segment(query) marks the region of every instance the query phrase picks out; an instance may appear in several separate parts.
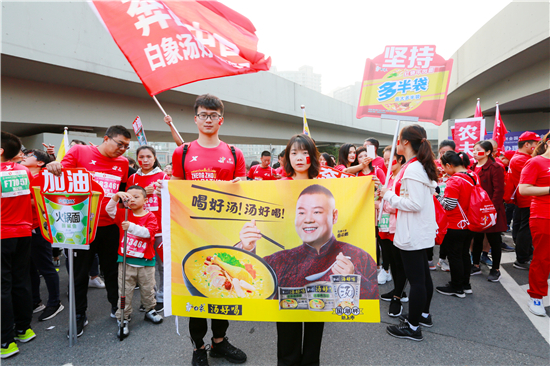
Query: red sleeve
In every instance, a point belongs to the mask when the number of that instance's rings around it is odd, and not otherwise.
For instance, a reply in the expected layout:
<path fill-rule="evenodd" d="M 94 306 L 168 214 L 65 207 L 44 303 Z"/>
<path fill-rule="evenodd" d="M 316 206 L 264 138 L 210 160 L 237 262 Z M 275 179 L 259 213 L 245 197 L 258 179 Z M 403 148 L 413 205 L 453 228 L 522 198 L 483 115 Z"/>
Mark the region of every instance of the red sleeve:
<path fill-rule="evenodd" d="M 539 172 L 539 167 L 535 159 L 530 159 L 522 170 L 521 175 L 519 182 L 519 184 L 529 184 L 534 185 L 536 182 Z"/>
<path fill-rule="evenodd" d="M 62 160 L 61 163 L 64 168 L 77 168 L 78 157 L 78 153 L 82 147 L 80 146 L 82 145 L 76 145 L 69 149 L 69 150 L 65 155 Z"/>
<path fill-rule="evenodd" d="M 346 167 L 343 165 L 341 164 L 336 166 L 333 168 L 340 171 L 343 171 Z"/>
<path fill-rule="evenodd" d="M 384 172 L 381 168 L 377 168 L 379 169 L 376 169 L 376 175 L 382 184 L 384 184 L 386 179 L 386 176 Z"/>
<path fill-rule="evenodd" d="M 179 178 L 183 179 L 184 177 L 182 167 L 182 161 L 183 147 L 185 144 L 175 149 L 175 150 L 173 154 L 172 161 L 173 170 L 172 175 L 178 178 Z"/>
<path fill-rule="evenodd" d="M 136 173 L 132 174 L 128 179 L 128 181 L 126 187 L 126 191 L 128 191 L 128 188 L 136 184 L 133 182 L 135 181 L 134 176 L 135 178 Z"/>
<path fill-rule="evenodd" d="M 444 197 L 458 199 L 460 194 L 460 185 L 458 181 L 458 178 L 452 177 L 446 182 L 446 186 L 444 192 Z"/>
<path fill-rule="evenodd" d="M 237 158 L 236 169 L 234 176 L 235 177 L 242 177 L 246 175 L 246 165 L 244 156 L 241 150 L 235 147 L 236 155 Z"/>
<path fill-rule="evenodd" d="M 158 226 L 156 216 L 152 213 L 150 212 L 145 223 L 145 226 L 148 230 L 150 234 L 150 238 L 154 239 L 155 236 L 158 231 Z"/>
<path fill-rule="evenodd" d="M 125 212 L 124 214 L 125 209 L 121 209 L 118 207 L 117 207 L 117 211 L 114 220 L 114 222 L 120 227 L 125 218 Z M 118 206 L 118 202 L 117 205 Z"/>

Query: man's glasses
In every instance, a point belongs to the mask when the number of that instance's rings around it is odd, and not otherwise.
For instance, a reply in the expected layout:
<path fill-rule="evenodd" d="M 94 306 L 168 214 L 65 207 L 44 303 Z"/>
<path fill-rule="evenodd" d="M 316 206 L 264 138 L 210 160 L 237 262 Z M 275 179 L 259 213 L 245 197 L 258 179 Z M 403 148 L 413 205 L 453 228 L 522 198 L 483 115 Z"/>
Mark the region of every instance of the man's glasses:
<path fill-rule="evenodd" d="M 214 122 L 219 120 L 222 116 L 219 114 L 215 113 L 209 114 L 211 115 L 204 113 L 196 114 L 196 116 L 201 120 L 206 120 L 209 118 Z"/>
<path fill-rule="evenodd" d="M 130 145 L 127 145 L 119 142 L 113 138 L 112 137 L 108 137 L 112 140 L 117 144 L 118 149 L 122 149 L 126 150 L 130 149 Z"/>

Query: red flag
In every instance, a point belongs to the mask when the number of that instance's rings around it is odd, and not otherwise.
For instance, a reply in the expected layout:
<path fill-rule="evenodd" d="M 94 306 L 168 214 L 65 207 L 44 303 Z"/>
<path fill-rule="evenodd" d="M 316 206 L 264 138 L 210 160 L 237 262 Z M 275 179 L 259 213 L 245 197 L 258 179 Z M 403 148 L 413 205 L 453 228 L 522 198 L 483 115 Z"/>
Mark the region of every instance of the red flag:
<path fill-rule="evenodd" d="M 247 18 L 216 1 L 189 0 L 185 1 L 100 1 L 92 1 L 99 15 L 117 44 L 135 70 L 151 97 L 168 89 L 197 81 L 240 74 L 253 73 L 271 68 L 271 59 L 256 51 L 258 41 L 253 24 Z"/>
<path fill-rule="evenodd" d="M 496 102 L 496 111 L 493 131 L 493 135 L 492 139 L 496 141 L 498 146 L 498 149 L 503 150 L 504 150 L 505 133 L 509 133 L 508 132 L 504 124 L 500 115 L 498 102 L 497 104 Z"/>
<path fill-rule="evenodd" d="M 477 98 L 477 102 L 475 111 L 474 118 L 477 117 L 483 117 L 481 108 L 480 103 L 480 98 Z M 482 132 L 482 140 L 486 134 L 485 128 Z"/>

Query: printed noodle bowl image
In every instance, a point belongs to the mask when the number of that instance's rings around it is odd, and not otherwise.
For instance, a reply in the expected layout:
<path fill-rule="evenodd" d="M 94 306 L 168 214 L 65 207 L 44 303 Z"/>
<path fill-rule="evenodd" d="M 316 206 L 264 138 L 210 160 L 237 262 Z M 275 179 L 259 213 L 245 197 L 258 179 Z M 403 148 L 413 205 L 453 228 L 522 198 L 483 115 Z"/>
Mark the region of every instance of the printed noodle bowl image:
<path fill-rule="evenodd" d="M 186 286 L 192 296 L 198 296 L 212 298 L 238 298 L 261 299 L 271 299 L 275 296 L 277 287 L 277 279 L 274 270 L 261 258 L 253 253 L 238 248 L 216 245 L 212 245 L 194 249 L 189 252 L 182 261 L 183 275 Z"/>

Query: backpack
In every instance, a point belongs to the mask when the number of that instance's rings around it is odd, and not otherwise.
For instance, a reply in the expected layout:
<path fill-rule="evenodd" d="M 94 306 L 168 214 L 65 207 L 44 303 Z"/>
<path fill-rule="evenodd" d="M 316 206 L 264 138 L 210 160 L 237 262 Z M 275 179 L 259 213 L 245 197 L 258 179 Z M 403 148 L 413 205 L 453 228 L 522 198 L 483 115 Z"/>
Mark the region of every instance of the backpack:
<path fill-rule="evenodd" d="M 464 220 L 459 223 L 459 227 L 462 223 L 468 229 L 473 232 L 482 232 L 496 224 L 497 212 L 488 194 L 480 185 L 478 181 L 468 174 L 467 174 L 472 180 L 474 184 L 471 183 L 467 180 L 461 177 L 459 177 L 473 186 L 470 198 L 470 205 L 468 210 L 465 213 L 459 203 L 458 206 L 462 215 Z"/>
<path fill-rule="evenodd" d="M 182 163 L 183 179 L 186 180 L 185 163 L 185 158 L 187 153 L 189 149 L 189 144 L 185 144 L 183 148 L 182 157 Z M 237 169 L 237 160 L 235 148 L 233 145 L 227 145 L 229 146 L 234 159 L 234 164 L 235 166 L 233 175 L 235 179 L 235 173 Z"/>
<path fill-rule="evenodd" d="M 434 194 L 433 198 L 436 218 L 436 220 L 438 227 L 436 234 L 435 241 L 436 245 L 441 245 L 446 234 L 447 233 L 448 223 L 447 215 L 441 204 Z"/>
<path fill-rule="evenodd" d="M 512 181 L 512 176 L 511 171 L 506 172 L 505 181 L 505 186 L 503 198 L 506 203 L 511 204 L 515 204 L 517 203 L 515 198 L 518 188 Z"/>

